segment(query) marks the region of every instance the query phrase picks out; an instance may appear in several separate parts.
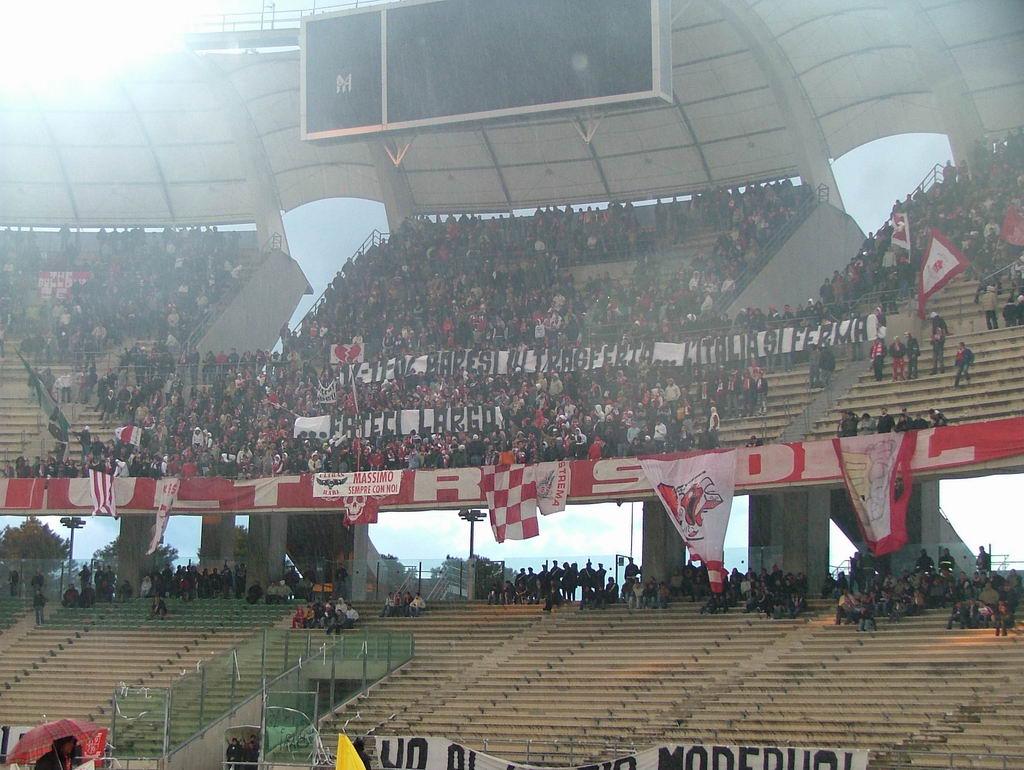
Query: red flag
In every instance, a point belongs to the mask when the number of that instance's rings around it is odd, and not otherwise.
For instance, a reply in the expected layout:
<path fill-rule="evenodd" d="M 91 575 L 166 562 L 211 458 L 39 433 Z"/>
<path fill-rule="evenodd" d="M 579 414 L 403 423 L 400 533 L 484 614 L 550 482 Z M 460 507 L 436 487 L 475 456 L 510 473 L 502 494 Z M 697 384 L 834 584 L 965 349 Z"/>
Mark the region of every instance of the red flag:
<path fill-rule="evenodd" d="M 891 241 L 894 246 L 898 246 L 909 252 L 910 246 L 909 220 L 907 214 L 896 212 L 892 216 L 893 235 L 892 233 Z"/>
<path fill-rule="evenodd" d="M 124 444 L 131 444 L 136 446 L 140 445 L 142 429 L 139 427 L 131 425 L 125 425 L 114 430 L 114 435 L 117 440 Z"/>
<path fill-rule="evenodd" d="M 98 470 L 89 469 L 89 477 L 93 507 L 92 515 L 106 514 L 118 519 L 113 487 L 114 475 Z"/>
<path fill-rule="evenodd" d="M 918 316 L 925 319 L 925 306 L 929 298 L 939 291 L 956 276 L 965 271 L 969 263 L 965 256 L 943 235 L 937 229 L 932 229 L 929 243 L 919 276 L 918 299 Z"/>
<path fill-rule="evenodd" d="M 481 489 L 489 507 L 490 521 L 496 542 L 500 543 L 506 540 L 522 540 L 539 536 L 539 525 L 537 515 L 538 508 L 536 482 L 527 480 L 526 466 L 519 464 L 510 465 L 484 466 L 481 470 Z"/>
<path fill-rule="evenodd" d="M 1018 246 L 1024 246 L 1024 213 L 1015 206 L 1011 204 L 1007 208 L 1000 236 L 1006 242 Z"/>
<path fill-rule="evenodd" d="M 833 445 L 848 494 L 864 539 L 873 554 L 879 556 L 897 551 L 907 543 L 906 513 L 911 495 L 912 479 L 911 461 L 916 447 L 917 431 L 906 431 L 833 439 Z"/>

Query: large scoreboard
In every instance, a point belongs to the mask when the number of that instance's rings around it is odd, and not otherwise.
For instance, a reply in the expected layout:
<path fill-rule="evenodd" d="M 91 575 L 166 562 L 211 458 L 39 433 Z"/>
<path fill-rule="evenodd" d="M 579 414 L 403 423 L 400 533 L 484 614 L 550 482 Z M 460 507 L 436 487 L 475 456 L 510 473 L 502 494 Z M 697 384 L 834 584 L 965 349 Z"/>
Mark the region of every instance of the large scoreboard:
<path fill-rule="evenodd" d="M 412 0 L 308 17 L 301 27 L 301 122 L 303 139 L 319 139 L 424 127 L 441 124 L 653 99 L 671 100 L 670 0 Z"/>

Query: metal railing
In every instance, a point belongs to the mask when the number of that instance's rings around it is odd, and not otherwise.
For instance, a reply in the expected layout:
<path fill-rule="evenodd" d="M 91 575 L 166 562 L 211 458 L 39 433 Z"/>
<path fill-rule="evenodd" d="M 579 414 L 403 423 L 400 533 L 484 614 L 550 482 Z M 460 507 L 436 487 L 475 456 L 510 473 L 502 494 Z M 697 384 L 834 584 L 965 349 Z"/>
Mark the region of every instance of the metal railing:
<path fill-rule="evenodd" d="M 259 635 L 240 645 L 185 670 L 170 686 L 161 688 L 119 686 L 113 693 L 110 740 L 115 752 L 137 757 L 166 756 L 189 744 L 206 729 L 263 690 L 295 692 L 310 681 L 329 681 L 317 718 L 357 694 L 365 693 L 369 686 L 408 661 L 416 651 L 412 634 L 355 632 L 347 631 L 336 637 L 325 636 L 323 631 L 291 631 L 264 628 Z"/>
<path fill-rule="evenodd" d="M 390 234 L 374 229 L 348 260 L 343 264 L 342 269 L 348 265 L 353 264 L 367 252 L 389 241 Z M 331 289 L 332 281 L 313 303 L 302 318 L 290 328 L 292 332 L 300 332 L 307 320 L 312 320 L 326 302 L 328 293 Z"/>
<path fill-rule="evenodd" d="M 318 3 L 314 0 L 312 6 L 300 9 L 278 10 L 275 3 L 263 3 L 260 11 L 225 14 L 216 14 L 203 17 L 189 30 L 194 33 L 236 32 L 249 32 L 268 31 L 298 27 L 303 18 L 317 14 L 382 4 L 387 0 L 354 0 L 342 3 Z"/>

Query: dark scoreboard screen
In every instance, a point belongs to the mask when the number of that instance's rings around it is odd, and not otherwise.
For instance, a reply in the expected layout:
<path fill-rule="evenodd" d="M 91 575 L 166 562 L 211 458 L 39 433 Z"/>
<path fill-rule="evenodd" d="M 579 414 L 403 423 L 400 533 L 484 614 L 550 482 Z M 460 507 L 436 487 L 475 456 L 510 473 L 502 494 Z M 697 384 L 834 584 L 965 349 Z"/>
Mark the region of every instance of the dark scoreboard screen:
<path fill-rule="evenodd" d="M 667 0 L 415 0 L 357 11 L 313 17 L 302 25 L 302 101 L 304 138 L 323 138 L 659 97 L 666 98 L 670 83 Z"/>

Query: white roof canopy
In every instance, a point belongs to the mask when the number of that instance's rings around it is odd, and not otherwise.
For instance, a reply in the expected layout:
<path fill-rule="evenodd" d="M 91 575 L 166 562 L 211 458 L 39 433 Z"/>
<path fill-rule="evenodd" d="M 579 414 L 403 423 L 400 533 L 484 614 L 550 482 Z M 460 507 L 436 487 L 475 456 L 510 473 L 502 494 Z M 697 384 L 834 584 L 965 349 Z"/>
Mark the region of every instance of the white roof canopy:
<path fill-rule="evenodd" d="M 753 180 L 805 174 L 807 153 L 834 158 L 870 140 L 903 132 L 955 133 L 954 119 L 994 136 L 1024 123 L 1024 2 L 1010 0 L 903 0 L 883 3 L 876 0 L 675 0 L 673 26 L 674 104 L 616 107 L 593 115 L 552 114 L 480 125 L 457 125 L 415 135 L 397 172 L 413 212 L 503 210 L 549 203 L 652 197 Z M 324 197 L 386 198 L 378 168 L 385 157 L 381 137 L 319 145 L 299 140 L 299 63 L 297 51 L 236 54 L 181 53 L 157 58 L 88 93 L 0 99 L 0 225 L 220 223 L 255 221 L 260 197 L 269 194 L 285 211 Z M 597 125 L 590 143 L 581 134 Z"/>

